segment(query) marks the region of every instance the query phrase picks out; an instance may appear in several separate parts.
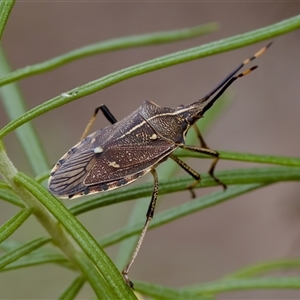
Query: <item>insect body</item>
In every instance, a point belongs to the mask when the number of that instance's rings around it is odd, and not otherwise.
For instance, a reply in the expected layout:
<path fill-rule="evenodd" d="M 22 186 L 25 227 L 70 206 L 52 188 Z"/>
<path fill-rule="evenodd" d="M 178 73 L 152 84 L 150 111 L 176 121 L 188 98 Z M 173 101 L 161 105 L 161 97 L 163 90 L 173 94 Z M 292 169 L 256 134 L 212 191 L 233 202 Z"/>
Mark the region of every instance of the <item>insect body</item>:
<path fill-rule="evenodd" d="M 146 101 L 140 107 L 125 118 L 118 122 L 104 105 L 99 107 L 95 112 L 94 118 L 100 108 L 112 125 L 95 132 L 83 139 L 66 153 L 58 162 L 50 173 L 49 186 L 50 192 L 61 198 L 71 198 L 119 188 L 133 182 L 150 171 L 154 179 L 154 187 L 150 204 L 148 209 L 146 222 L 133 255 L 123 272 L 124 279 L 129 285 L 134 286 L 128 277 L 129 270 L 137 254 L 149 224 L 153 217 L 158 191 L 158 180 L 155 168 L 168 158 L 172 159 L 191 175 L 196 181 L 187 187 L 192 191 L 201 178 L 198 173 L 181 160 L 172 154 L 178 148 L 209 154 L 215 158 L 209 172 L 216 182 L 226 187 L 219 179 L 214 176 L 214 169 L 219 157 L 218 152 L 208 148 L 196 127 L 201 146 L 193 146 L 185 145 L 185 140 L 188 130 L 192 127 L 235 80 L 251 72 L 256 66 L 249 69 L 240 74 L 235 75 L 243 66 L 263 53 L 271 45 L 269 44 L 258 52 L 251 58 L 246 60 L 223 80 L 216 88 L 200 100 L 188 105 L 181 105 L 174 109 L 161 107 L 152 102 Z"/>
<path fill-rule="evenodd" d="M 52 171 L 49 187 L 50 191 L 62 198 L 78 196 L 114 189 L 132 182 L 136 180 L 148 172 L 182 144 L 184 143 L 184 137 L 181 131 L 186 131 L 188 124 L 180 116 L 174 115 L 175 110 L 162 108 L 148 101 L 141 104 L 143 105 L 123 120 L 94 133 L 90 135 L 72 148 L 58 163 Z"/>

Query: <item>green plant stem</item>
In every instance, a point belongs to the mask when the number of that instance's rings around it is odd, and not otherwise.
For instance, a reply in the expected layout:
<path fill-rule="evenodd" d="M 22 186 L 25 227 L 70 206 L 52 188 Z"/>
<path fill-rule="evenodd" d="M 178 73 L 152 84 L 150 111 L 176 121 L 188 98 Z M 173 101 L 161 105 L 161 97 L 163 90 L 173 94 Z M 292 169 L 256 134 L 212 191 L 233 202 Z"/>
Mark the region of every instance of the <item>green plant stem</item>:
<path fill-rule="evenodd" d="M 4 85 L 17 80 L 45 72 L 59 67 L 76 60 L 93 55 L 108 52 L 137 47 L 169 43 L 192 38 L 212 32 L 218 29 L 218 25 L 215 23 L 209 23 L 202 25 L 178 30 L 154 33 L 118 38 L 97 43 L 80 48 L 40 63 L 22 68 L 0 77 L 0 86 Z"/>
<path fill-rule="evenodd" d="M 0 139 L 23 124 L 49 111 L 73 101 L 130 78 L 170 66 L 201 58 L 207 56 L 213 55 L 242 47 L 275 37 L 300 28 L 300 15 L 294 17 L 266 27 L 243 34 L 227 38 L 222 40 L 197 47 L 178 52 L 138 64 L 110 74 L 101 78 L 88 83 L 64 93 L 32 109 L 23 115 L 7 124 L 0 132 Z"/>
<path fill-rule="evenodd" d="M 215 175 L 228 185 L 237 185 L 263 183 L 270 183 L 280 181 L 300 181 L 300 169 L 295 167 L 269 167 L 267 168 L 251 168 L 217 171 Z M 135 186 L 124 188 L 121 193 L 118 190 L 107 193 L 100 194 L 96 197 L 76 204 L 69 207 L 69 209 L 72 213 L 77 215 L 84 212 L 97 208 L 118 203 L 125 201 L 132 200 L 151 195 L 153 188 L 153 183 L 145 183 Z M 179 177 L 168 179 L 162 179 L 159 183 L 159 194 L 162 195 L 168 193 L 174 193 L 180 191 L 187 190 L 187 185 L 193 181 L 189 175 L 184 177 Z M 203 174 L 201 182 L 194 188 L 215 186 L 218 184 L 207 174 Z"/>

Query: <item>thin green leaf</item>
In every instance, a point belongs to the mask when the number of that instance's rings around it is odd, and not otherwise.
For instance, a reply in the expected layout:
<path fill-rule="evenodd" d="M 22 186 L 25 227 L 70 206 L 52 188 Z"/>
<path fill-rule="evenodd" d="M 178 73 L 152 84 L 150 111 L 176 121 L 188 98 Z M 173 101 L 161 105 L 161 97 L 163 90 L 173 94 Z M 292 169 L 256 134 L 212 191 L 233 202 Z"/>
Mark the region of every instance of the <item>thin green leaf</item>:
<path fill-rule="evenodd" d="M 93 288 L 97 296 L 97 299 L 105 299 L 109 300 L 114 299 L 128 299 L 126 298 L 122 298 L 119 296 L 120 292 L 116 293 L 115 291 L 115 287 L 113 288 L 107 284 L 106 278 L 101 275 L 98 268 L 93 262 L 93 261 L 86 259 L 86 255 L 83 254 L 85 253 L 78 253 L 77 251 L 76 256 L 76 262 L 85 277 Z M 127 298 L 130 299 L 132 298 Z"/>
<path fill-rule="evenodd" d="M 12 263 L 11 263 L 1 270 L 1 272 L 8 271 L 16 269 L 24 268 L 34 266 L 51 263 L 54 263 L 64 267 L 74 269 L 74 267 L 66 257 L 59 253 L 55 253 L 54 251 L 41 251 L 39 252 L 35 251 L 23 257 L 22 257 L 16 261 Z"/>
<path fill-rule="evenodd" d="M 209 207 L 220 203 L 233 198 L 247 192 L 254 190 L 263 186 L 263 184 L 253 184 L 249 185 L 246 185 L 230 187 L 225 191 L 219 191 L 202 197 L 189 202 L 168 210 L 164 212 L 156 214 L 149 227 L 150 230 L 154 228 L 170 222 L 177 219 L 195 212 Z M 118 242 L 132 235 L 140 232 L 143 226 L 144 222 L 139 222 L 133 225 L 128 226 L 108 235 L 101 239 L 100 243 L 102 247 L 106 247 Z"/>
<path fill-rule="evenodd" d="M 222 280 L 214 282 L 202 284 L 197 285 L 193 287 L 189 287 L 185 289 L 186 291 L 200 295 L 204 293 L 214 293 L 212 294 L 230 291 L 244 290 L 265 289 L 300 289 L 300 277 L 263 277 L 261 278 L 237 279 Z"/>
<path fill-rule="evenodd" d="M 1 243 L 5 240 L 11 235 L 26 221 L 28 217 L 32 214 L 33 210 L 32 208 L 25 208 L 12 217 L 12 218 L 2 225 L 0 227 L 0 243 Z"/>
<path fill-rule="evenodd" d="M 61 266 L 73 269 L 75 268 L 70 264 L 68 260 L 61 255 L 58 254 L 56 255 L 53 254 L 48 257 L 42 256 L 44 257 L 33 256 L 29 256 L 19 259 L 15 262 L 11 263 L 1 270 L 1 272 L 15 270 L 15 269 L 26 268 L 39 265 L 53 263 L 58 264 Z"/>
<path fill-rule="evenodd" d="M 218 29 L 218 26 L 215 22 L 194 27 L 171 31 L 152 33 L 118 38 L 97 43 L 82 47 L 69 52 L 46 61 L 17 70 L 5 75 L 0 78 L 0 86 L 1 86 L 14 81 L 41 73 L 60 67 L 75 60 L 102 53 L 136 47 L 161 44 L 179 41 L 181 40 L 188 39 L 212 32 Z"/>
<path fill-rule="evenodd" d="M 7 22 L 12 9 L 15 3 L 15 0 L 8 0 L 10 1 L 5 0 L 4 1 L 0 1 L 0 39 L 1 39 Z"/>
<path fill-rule="evenodd" d="M 32 169 L 35 174 L 39 174 L 44 171 L 49 169 L 49 165 L 46 156 L 36 132 L 33 127 L 32 123 L 28 122 L 28 123 L 21 127 L 16 130 L 16 134 L 18 139 L 30 165 Z M 25 114 L 27 110 L 24 99 L 23 98 L 16 83 L 13 83 L 4 87 L 0 88 L 0 94 L 4 108 L 10 120 L 14 120 Z M 0 75 L 6 74 L 11 71 L 9 64 L 1 47 L 0 48 Z"/>
<path fill-rule="evenodd" d="M 270 183 L 280 181 L 300 181 L 300 169 L 296 167 L 269 167 L 267 168 L 246 168 L 221 171 L 216 172 L 215 175 L 223 182 L 227 185 L 247 184 L 258 183 Z M 145 183 L 136 186 L 124 188 L 121 190 L 110 191 L 110 192 L 97 195 L 97 196 L 75 204 L 69 207 L 70 212 L 76 215 L 86 212 L 93 209 L 125 201 L 132 200 L 151 195 L 153 188 L 153 183 Z M 187 190 L 187 185 L 193 182 L 190 176 L 183 177 L 179 177 L 168 179 L 162 179 L 159 183 L 159 195 Z M 194 188 L 200 188 L 214 186 L 218 184 L 207 174 L 202 174 L 200 183 Z"/>
<path fill-rule="evenodd" d="M 48 170 L 46 171 L 42 173 L 41 173 L 35 177 L 35 180 L 40 183 L 41 183 L 49 178 L 49 176 L 50 170 Z"/>
<path fill-rule="evenodd" d="M 4 268 L 7 265 L 17 260 L 23 256 L 33 251 L 51 241 L 51 239 L 47 237 L 42 237 L 33 240 L 13 249 L 7 252 L 0 257 L 0 270 Z"/>
<path fill-rule="evenodd" d="M 96 241 L 91 235 L 73 215 L 54 197 L 35 181 L 24 174 L 18 173 L 14 180 L 25 188 L 41 202 L 61 223 L 95 265 L 99 271 L 113 290 L 116 298 L 123 299 L 136 299 L 130 288 L 125 283 L 121 275 L 109 258 Z M 77 263 L 80 263 L 80 259 L 77 259 Z M 76 254 L 77 257 L 80 254 Z"/>
<path fill-rule="evenodd" d="M 246 162 L 253 162 L 271 164 L 300 167 L 300 158 L 283 156 L 265 155 L 246 153 L 231 152 L 227 151 L 218 150 L 220 155 L 220 159 L 229 160 L 241 161 Z M 206 155 L 190 151 L 180 149 L 173 154 L 179 157 L 186 157 L 207 158 L 212 158 Z"/>
<path fill-rule="evenodd" d="M 0 189 L 12 190 L 11 189 L 11 187 L 5 182 L 1 180 L 0 181 Z"/>
<path fill-rule="evenodd" d="M 226 275 L 225 279 L 232 278 L 237 278 L 252 277 L 260 275 L 268 272 L 282 270 L 300 269 L 300 260 L 298 259 L 286 259 L 282 260 L 277 260 L 259 263 L 242 269 L 228 275 Z"/>
<path fill-rule="evenodd" d="M 76 278 L 66 290 L 62 293 L 58 299 L 65 300 L 70 300 L 75 299 L 76 296 L 81 289 L 84 284 L 86 280 L 84 277 L 80 276 Z"/>
<path fill-rule="evenodd" d="M 198 285 L 193 287 L 182 288 L 178 290 L 162 286 L 135 281 L 135 289 L 140 293 L 154 297 L 166 299 L 198 299 L 198 296 L 202 296 L 208 293 L 213 294 L 243 290 L 272 289 L 300 289 L 300 277 L 277 277 L 273 278 L 265 278 L 237 279 L 216 281 Z"/>
<path fill-rule="evenodd" d="M 8 251 L 16 247 L 21 245 L 22 243 L 16 241 L 11 239 L 3 241 L 0 245 L 0 249 L 4 251 Z"/>
<path fill-rule="evenodd" d="M 213 55 L 242 47 L 275 37 L 300 28 L 300 15 L 244 34 L 231 37 L 215 42 L 174 53 L 135 65 L 110 74 L 64 93 L 32 109 L 23 115 L 12 121 L 3 128 L 0 132 L 0 139 L 23 124 L 53 109 L 61 106 L 85 96 L 93 93 L 112 85 L 135 76 L 174 65 L 201 58 L 207 56 Z"/>
<path fill-rule="evenodd" d="M 0 199 L 8 202 L 15 205 L 20 207 L 22 208 L 26 207 L 24 205 L 19 199 L 11 190 L 7 189 L 1 189 L 1 186 L 0 189 Z"/>

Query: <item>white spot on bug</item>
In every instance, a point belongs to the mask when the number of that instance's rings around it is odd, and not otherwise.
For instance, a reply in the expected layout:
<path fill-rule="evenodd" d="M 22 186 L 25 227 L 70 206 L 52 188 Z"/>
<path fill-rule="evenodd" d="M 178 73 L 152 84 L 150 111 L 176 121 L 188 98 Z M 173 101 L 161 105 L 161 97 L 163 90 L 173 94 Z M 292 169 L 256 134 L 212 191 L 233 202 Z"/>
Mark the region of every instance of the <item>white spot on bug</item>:
<path fill-rule="evenodd" d="M 103 152 L 103 148 L 99 146 L 100 147 L 96 147 L 94 150 L 94 153 L 102 153 Z"/>
<path fill-rule="evenodd" d="M 94 143 L 96 140 L 94 137 L 91 141 L 91 143 Z"/>
<path fill-rule="evenodd" d="M 155 140 L 159 137 L 155 134 L 154 134 L 150 137 L 151 140 Z"/>
<path fill-rule="evenodd" d="M 119 166 L 114 160 L 113 162 L 109 162 L 109 164 L 108 165 L 115 168 L 120 168 L 120 164 Z"/>

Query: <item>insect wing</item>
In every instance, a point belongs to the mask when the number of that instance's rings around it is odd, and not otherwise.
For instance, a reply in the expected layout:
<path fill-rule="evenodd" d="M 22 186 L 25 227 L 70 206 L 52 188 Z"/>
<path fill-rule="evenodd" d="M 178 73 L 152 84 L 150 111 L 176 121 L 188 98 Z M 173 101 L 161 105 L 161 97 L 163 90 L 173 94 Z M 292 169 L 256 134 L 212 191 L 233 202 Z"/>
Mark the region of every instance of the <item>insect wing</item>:
<path fill-rule="evenodd" d="M 150 171 L 151 167 L 155 166 L 177 148 L 175 146 L 157 135 L 152 128 L 136 111 L 125 119 L 113 125 L 107 127 L 92 134 L 68 151 L 59 161 L 53 169 L 49 181 L 49 190 L 54 194 L 62 198 L 72 197 L 114 189 L 127 184 L 131 183 Z"/>

